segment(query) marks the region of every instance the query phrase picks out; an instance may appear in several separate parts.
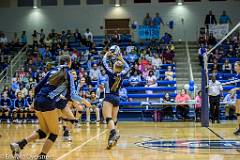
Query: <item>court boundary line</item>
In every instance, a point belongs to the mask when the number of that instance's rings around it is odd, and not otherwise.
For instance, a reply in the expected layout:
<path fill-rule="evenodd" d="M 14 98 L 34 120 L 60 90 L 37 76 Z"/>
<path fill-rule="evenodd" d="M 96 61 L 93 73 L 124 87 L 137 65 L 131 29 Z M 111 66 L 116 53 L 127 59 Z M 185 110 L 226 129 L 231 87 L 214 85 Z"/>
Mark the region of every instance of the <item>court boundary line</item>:
<path fill-rule="evenodd" d="M 208 127 L 206 127 L 206 128 L 219 138 L 222 140 L 224 140 L 224 138 L 217 133 L 215 131 Z"/>
<path fill-rule="evenodd" d="M 93 137 L 92 137 L 86 141 L 82 143 L 78 146 L 68 152 L 64 154 L 55 160 L 61 160 L 68 156 L 72 153 L 80 149 L 90 142 L 97 138 L 97 137 L 101 136 L 107 132 L 108 130 L 109 129 L 105 129 L 105 130 Z"/>

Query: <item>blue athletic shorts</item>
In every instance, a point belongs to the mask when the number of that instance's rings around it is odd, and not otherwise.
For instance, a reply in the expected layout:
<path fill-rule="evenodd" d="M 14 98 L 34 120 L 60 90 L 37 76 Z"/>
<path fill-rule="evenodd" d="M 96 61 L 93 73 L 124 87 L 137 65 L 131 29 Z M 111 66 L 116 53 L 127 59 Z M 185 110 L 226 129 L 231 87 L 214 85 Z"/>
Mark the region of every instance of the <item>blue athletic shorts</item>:
<path fill-rule="evenodd" d="M 65 108 L 68 102 L 67 100 L 61 99 L 57 102 L 56 103 L 56 108 L 61 109 L 61 110 Z"/>
<path fill-rule="evenodd" d="M 106 94 L 104 100 L 102 100 L 110 103 L 115 107 L 118 107 L 120 102 L 120 100 L 119 96 L 112 94 Z"/>
<path fill-rule="evenodd" d="M 240 99 L 240 90 L 238 90 L 236 91 L 237 99 Z"/>
<path fill-rule="evenodd" d="M 46 111 L 50 111 L 55 109 L 56 108 L 56 104 L 55 100 L 51 100 L 50 98 L 40 95 L 37 95 L 34 102 L 34 106 L 35 110 L 43 112 Z"/>

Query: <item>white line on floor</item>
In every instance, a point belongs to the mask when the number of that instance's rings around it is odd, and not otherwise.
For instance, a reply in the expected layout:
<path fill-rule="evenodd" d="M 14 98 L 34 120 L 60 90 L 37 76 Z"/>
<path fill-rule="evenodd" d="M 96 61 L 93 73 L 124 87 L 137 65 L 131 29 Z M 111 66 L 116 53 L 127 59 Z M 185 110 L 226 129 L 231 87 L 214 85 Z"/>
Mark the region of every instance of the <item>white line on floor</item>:
<path fill-rule="evenodd" d="M 80 149 L 86 145 L 88 143 L 100 136 L 106 133 L 108 130 L 107 129 L 105 130 L 93 137 L 92 137 L 77 147 L 66 153 L 58 158 L 56 159 L 58 160 L 62 160 L 69 155 L 74 152 Z"/>

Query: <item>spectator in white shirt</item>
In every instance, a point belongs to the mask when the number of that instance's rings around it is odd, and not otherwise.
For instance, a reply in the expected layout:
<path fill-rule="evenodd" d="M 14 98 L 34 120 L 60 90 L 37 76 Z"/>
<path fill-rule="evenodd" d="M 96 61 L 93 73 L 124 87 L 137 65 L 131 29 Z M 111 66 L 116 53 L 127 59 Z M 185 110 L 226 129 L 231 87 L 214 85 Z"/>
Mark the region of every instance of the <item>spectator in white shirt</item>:
<path fill-rule="evenodd" d="M 220 118 L 219 109 L 221 96 L 223 89 L 222 84 L 218 81 L 217 81 L 215 76 L 212 76 L 211 80 L 209 82 L 209 87 L 208 85 L 209 91 L 208 91 L 209 96 L 210 110 L 210 112 L 212 123 L 215 123 L 215 120 L 217 120 L 217 123 L 220 123 Z"/>
<path fill-rule="evenodd" d="M 131 50 L 135 50 L 135 47 L 133 46 L 131 41 L 130 41 L 128 46 L 126 48 L 126 52 L 127 54 L 131 52 L 133 51 Z"/>
<path fill-rule="evenodd" d="M 225 114 L 228 119 L 233 119 L 235 111 L 235 105 L 237 97 L 237 95 L 235 94 L 230 93 L 226 95 L 223 101 L 226 105 L 225 109 L 225 111 L 226 109 Z"/>
<path fill-rule="evenodd" d="M 99 76 L 100 78 L 101 73 L 100 69 L 99 69 L 97 64 L 93 64 L 92 70 L 91 68 L 90 71 L 89 75 L 92 81 L 98 81 Z"/>
<path fill-rule="evenodd" d="M 138 85 L 141 81 L 141 75 L 140 77 L 137 71 L 134 71 L 133 75 L 130 76 L 129 81 L 131 86 L 133 87 L 138 86 Z"/>
<path fill-rule="evenodd" d="M 154 54 L 154 57 L 153 55 L 151 62 L 152 60 L 152 65 L 157 69 L 159 69 L 160 68 L 162 64 L 162 60 L 159 56 L 158 54 Z"/>
<path fill-rule="evenodd" d="M 90 31 L 89 28 L 87 28 L 85 33 L 84 34 L 85 37 L 87 41 L 93 42 L 93 35 Z"/>
<path fill-rule="evenodd" d="M 156 76 L 155 76 L 153 71 L 149 71 L 149 73 L 147 77 L 146 78 L 146 83 L 145 87 L 157 87 L 158 85 L 157 84 L 157 80 Z M 153 91 L 151 90 L 146 90 L 146 93 L 149 94 L 153 94 Z"/>

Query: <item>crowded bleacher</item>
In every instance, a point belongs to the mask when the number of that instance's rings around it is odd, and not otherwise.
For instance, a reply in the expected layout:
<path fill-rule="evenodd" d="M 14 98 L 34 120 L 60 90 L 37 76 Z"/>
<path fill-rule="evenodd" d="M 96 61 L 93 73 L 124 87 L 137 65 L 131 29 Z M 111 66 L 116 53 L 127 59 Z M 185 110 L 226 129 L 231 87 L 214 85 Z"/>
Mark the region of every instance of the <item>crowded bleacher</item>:
<path fill-rule="evenodd" d="M 6 107 L 11 109 L 11 111 L 17 108 L 24 108 L 28 107 L 29 92 L 33 89 L 34 85 L 40 81 L 45 76 L 49 69 L 58 63 L 58 57 L 64 54 L 70 54 L 73 62 L 72 69 L 76 70 L 79 79 L 82 83 L 79 95 L 89 98 L 92 91 L 96 92 L 97 88 L 102 84 L 107 88 L 108 78 L 101 64 L 101 60 L 103 55 L 110 45 L 115 44 L 119 45 L 122 51 L 124 58 L 133 66 L 127 77 L 129 78 L 124 80 L 123 87 L 120 92 L 121 100 L 121 109 L 124 111 L 129 111 L 133 110 L 137 111 L 141 111 L 141 108 L 130 108 L 136 106 L 141 106 L 141 101 L 160 101 L 166 93 L 173 99 L 176 97 L 176 81 L 174 57 L 175 49 L 173 41 L 170 34 L 166 33 L 163 36 L 160 40 L 149 40 L 138 43 L 133 42 L 130 35 L 121 35 L 116 41 L 116 36 L 93 36 L 88 28 L 85 33 L 81 34 L 77 29 L 73 32 L 71 30 L 63 31 L 59 33 L 52 29 L 49 34 L 45 34 L 42 28 L 40 32 L 34 31 L 32 35 L 32 42 L 27 51 L 26 50 L 27 57 L 24 66 L 17 70 L 12 79 L 11 86 L 5 86 L 2 95 L 8 93 L 6 98 L 11 100 L 11 104 Z M 21 106 L 17 107 L 14 103 L 20 95 L 24 100 Z M 20 39 L 21 43 L 25 43 L 29 40 L 23 35 L 27 35 L 25 31 L 23 31 Z M 23 119 L 21 115 L 17 117 L 7 117 L 8 121 L 19 122 L 14 119 Z"/>

